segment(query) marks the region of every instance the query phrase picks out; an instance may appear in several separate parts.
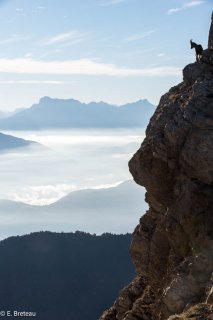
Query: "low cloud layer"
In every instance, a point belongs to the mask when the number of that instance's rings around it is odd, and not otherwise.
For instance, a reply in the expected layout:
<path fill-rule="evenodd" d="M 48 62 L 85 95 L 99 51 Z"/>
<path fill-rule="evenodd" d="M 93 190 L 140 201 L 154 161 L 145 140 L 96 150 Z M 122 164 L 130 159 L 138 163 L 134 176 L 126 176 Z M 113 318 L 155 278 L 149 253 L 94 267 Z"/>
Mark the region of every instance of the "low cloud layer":
<path fill-rule="evenodd" d="M 56 201 L 70 192 L 71 192 L 77 189 L 75 185 L 67 184 L 58 184 L 54 185 L 32 186 L 22 188 L 19 192 L 11 194 L 10 195 L 11 200 L 12 200 L 29 204 L 34 205 L 46 205 L 52 203 Z"/>
<path fill-rule="evenodd" d="M 86 186 L 79 187 L 73 184 L 69 184 L 61 183 L 63 184 L 47 185 L 35 186 L 23 187 L 20 191 L 20 192 L 10 194 L 10 199 L 14 201 L 20 202 L 32 205 L 48 205 L 57 201 L 71 192 L 79 190 L 88 189 L 88 187 Z M 89 188 L 92 189 L 103 189 L 115 187 L 124 181 L 120 181 L 115 183 L 109 184 L 103 184 L 91 187 Z"/>

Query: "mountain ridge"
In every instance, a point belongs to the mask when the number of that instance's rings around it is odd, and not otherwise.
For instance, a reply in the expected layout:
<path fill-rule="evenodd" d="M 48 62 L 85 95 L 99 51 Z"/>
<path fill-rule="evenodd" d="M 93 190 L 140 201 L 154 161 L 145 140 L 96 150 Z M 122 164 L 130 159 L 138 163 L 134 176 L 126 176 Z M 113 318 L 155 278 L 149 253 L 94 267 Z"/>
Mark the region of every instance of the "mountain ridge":
<path fill-rule="evenodd" d="M 39 143 L 34 141 L 28 140 L 27 140 L 10 135 L 6 134 L 0 132 L 0 153 L 5 152 L 16 151 L 21 149 L 22 150 L 23 150 L 30 147 L 38 149 L 45 149 L 45 147 Z"/>
<path fill-rule="evenodd" d="M 96 128 L 135 127 L 140 126 L 142 121 L 145 125 L 151 116 L 155 108 L 156 107 L 146 100 L 146 99 L 131 103 L 129 103 L 119 106 L 111 105 L 104 102 L 91 102 L 87 104 L 73 99 L 61 99 L 45 97 L 40 99 L 39 104 L 35 104 L 30 107 L 15 114 L 8 118 L 0 119 L 0 129 L 9 130 L 34 130 L 56 128 L 60 129 L 67 128 L 90 128 L 98 127 Z"/>

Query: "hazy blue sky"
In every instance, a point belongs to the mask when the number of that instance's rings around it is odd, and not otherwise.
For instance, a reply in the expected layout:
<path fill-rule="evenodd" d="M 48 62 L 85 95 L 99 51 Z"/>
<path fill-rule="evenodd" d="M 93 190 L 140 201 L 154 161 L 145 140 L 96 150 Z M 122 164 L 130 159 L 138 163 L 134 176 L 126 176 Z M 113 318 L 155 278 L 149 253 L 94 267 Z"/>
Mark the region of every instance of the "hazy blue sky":
<path fill-rule="evenodd" d="M 65 98 L 75 98 L 82 101 L 101 100 L 118 104 L 145 98 L 157 104 L 160 96 L 172 86 L 182 80 L 181 69 L 187 64 L 194 61 L 194 52 L 190 51 L 189 42 L 190 38 L 206 47 L 213 0 L 79 0 L 1 0 L 0 7 L 0 110 L 7 110 L 19 107 L 26 107 L 38 101 L 40 97 L 47 95 L 52 97 Z"/>

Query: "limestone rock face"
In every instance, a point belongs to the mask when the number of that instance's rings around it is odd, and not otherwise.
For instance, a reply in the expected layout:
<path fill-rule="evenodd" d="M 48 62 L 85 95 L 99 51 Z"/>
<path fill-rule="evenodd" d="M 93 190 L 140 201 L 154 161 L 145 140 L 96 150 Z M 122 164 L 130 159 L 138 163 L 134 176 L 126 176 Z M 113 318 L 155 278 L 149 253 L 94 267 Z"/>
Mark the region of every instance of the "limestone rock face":
<path fill-rule="evenodd" d="M 161 99 L 155 113 L 151 119 L 146 131 L 146 137 L 140 148 L 129 162 L 129 167 L 135 181 L 147 189 L 146 200 L 149 205 L 149 209 L 141 219 L 134 232 L 130 251 L 138 275 L 129 286 L 122 290 L 113 307 L 102 315 L 101 320 L 182 320 L 187 319 L 196 320 L 200 319 L 213 320 L 213 51 L 208 49 L 204 51 L 203 60 L 189 65 L 183 71 L 183 82 L 172 88 Z"/>

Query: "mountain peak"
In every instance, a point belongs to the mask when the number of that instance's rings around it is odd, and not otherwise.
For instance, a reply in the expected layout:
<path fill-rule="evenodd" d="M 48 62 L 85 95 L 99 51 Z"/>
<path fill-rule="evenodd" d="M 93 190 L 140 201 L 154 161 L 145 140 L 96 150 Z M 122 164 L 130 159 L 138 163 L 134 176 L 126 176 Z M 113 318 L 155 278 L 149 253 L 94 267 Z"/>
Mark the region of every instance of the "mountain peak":
<path fill-rule="evenodd" d="M 40 98 L 39 103 L 45 103 L 53 100 L 53 98 L 47 96 L 43 96 L 45 97 Z"/>

